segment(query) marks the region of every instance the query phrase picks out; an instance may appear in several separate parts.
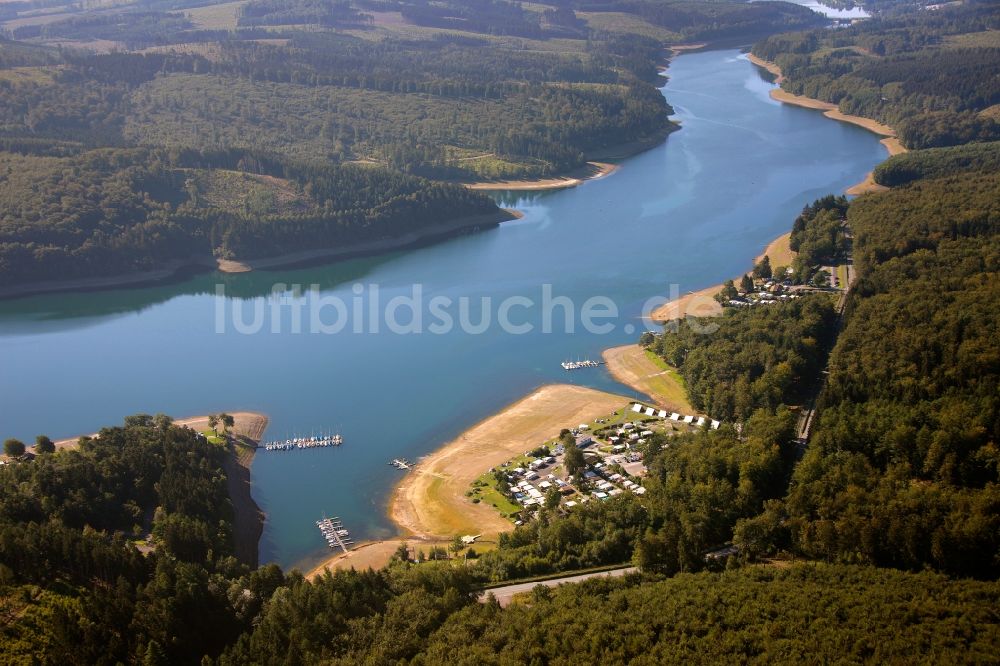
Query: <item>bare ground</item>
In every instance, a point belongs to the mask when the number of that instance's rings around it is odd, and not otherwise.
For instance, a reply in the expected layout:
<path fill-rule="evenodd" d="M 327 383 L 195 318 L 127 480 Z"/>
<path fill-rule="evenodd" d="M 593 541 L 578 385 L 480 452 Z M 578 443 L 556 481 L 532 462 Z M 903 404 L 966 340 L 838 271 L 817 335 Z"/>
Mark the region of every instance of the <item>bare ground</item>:
<path fill-rule="evenodd" d="M 309 577 L 320 576 L 325 569 L 383 567 L 404 540 L 414 549 L 447 544 L 457 535 L 481 535 L 479 542 L 492 542 L 499 533 L 511 530 L 514 526 L 490 505 L 472 503 L 465 495 L 473 481 L 488 470 L 556 436 L 562 428 L 574 426 L 621 408 L 629 398 L 582 387 L 569 385 L 546 385 L 471 428 L 457 438 L 420 461 L 396 487 L 390 501 L 390 516 L 403 533 L 399 538 L 361 544 L 347 553 L 331 557 L 310 572 Z"/>
<path fill-rule="evenodd" d="M 604 177 L 616 171 L 618 167 L 612 164 L 597 162 L 588 162 L 585 166 L 575 170 L 563 176 L 545 179 L 527 180 L 509 180 L 476 182 L 465 184 L 469 189 L 486 191 L 507 190 L 544 190 L 574 187 L 584 182 Z"/>

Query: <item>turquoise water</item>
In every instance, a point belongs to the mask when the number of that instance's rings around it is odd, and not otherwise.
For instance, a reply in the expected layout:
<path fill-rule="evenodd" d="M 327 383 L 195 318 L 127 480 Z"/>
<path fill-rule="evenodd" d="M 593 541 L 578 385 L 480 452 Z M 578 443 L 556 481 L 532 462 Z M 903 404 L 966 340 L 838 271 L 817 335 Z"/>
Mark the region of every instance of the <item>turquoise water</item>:
<path fill-rule="evenodd" d="M 689 54 L 674 60 L 664 92 L 684 127 L 663 145 L 624 162 L 616 174 L 571 190 L 526 196 L 508 193 L 500 198 L 524 212 L 524 218 L 492 230 L 419 249 L 305 269 L 223 276 L 211 274 L 163 287 L 35 297 L 0 303 L 0 437 L 69 436 L 90 431 L 135 412 L 164 412 L 177 416 L 246 409 L 268 413 L 272 438 L 338 427 L 347 439 L 342 448 L 257 454 L 252 471 L 255 500 L 269 516 L 261 543 L 261 560 L 305 567 L 328 552 L 313 522 L 324 514 L 341 516 L 357 538 L 384 537 L 394 532 L 385 514 L 387 495 L 401 473 L 386 464 L 392 457 L 418 458 L 540 384 L 565 380 L 628 393 L 601 370 L 563 371 L 558 363 L 566 358 L 597 357 L 603 348 L 635 340 L 644 325 L 639 317 L 648 298 L 677 286 L 681 293 L 714 284 L 738 272 L 773 238 L 786 231 L 804 203 L 859 181 L 885 154 L 876 136 L 854 126 L 831 121 L 814 111 L 780 105 L 767 97 L 770 86 L 736 50 Z M 369 307 L 377 284 L 381 302 L 409 293 L 419 283 L 425 299 L 471 297 L 470 320 L 478 322 L 484 296 L 495 319 L 501 299 L 517 295 L 541 302 L 543 283 L 578 306 L 592 296 L 605 296 L 619 309 L 608 334 L 586 332 L 577 315 L 573 332 L 541 333 L 541 308 L 512 307 L 512 323 L 535 325 L 530 333 L 514 334 L 492 324 L 482 334 L 428 332 L 433 319 L 425 314 L 422 333 L 353 332 L 353 323 L 336 335 L 292 331 L 293 305 L 308 307 L 340 297 L 351 314 L 355 303 Z M 238 333 L 231 313 L 237 305 L 249 323 L 252 307 L 261 307 L 264 328 L 255 334 Z M 274 283 L 320 285 L 318 293 L 300 297 L 270 293 Z M 337 309 L 327 306 L 323 321 L 332 322 Z M 555 309 L 555 323 L 562 324 L 563 310 Z M 228 296 L 215 297 L 220 282 Z"/>

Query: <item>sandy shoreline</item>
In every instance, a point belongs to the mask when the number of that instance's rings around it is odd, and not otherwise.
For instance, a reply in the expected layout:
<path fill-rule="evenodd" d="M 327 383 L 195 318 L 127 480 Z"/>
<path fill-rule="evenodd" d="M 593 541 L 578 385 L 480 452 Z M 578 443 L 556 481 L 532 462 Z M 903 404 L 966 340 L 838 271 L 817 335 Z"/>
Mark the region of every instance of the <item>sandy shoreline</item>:
<path fill-rule="evenodd" d="M 666 322 L 691 316 L 698 317 L 708 317 L 722 315 L 723 307 L 713 298 L 725 285 L 721 283 L 682 296 L 656 308 L 650 315 L 650 319 L 659 322 Z M 755 257 L 753 264 L 759 263 L 765 256 L 769 256 L 772 267 L 789 266 L 794 256 L 789 247 L 790 231 L 770 242 L 760 254 Z M 748 273 L 749 269 L 731 279 L 737 284 L 744 274 Z"/>
<path fill-rule="evenodd" d="M 491 541 L 497 534 L 513 529 L 513 525 L 488 504 L 474 504 L 465 495 L 473 481 L 486 471 L 558 435 L 560 429 L 589 421 L 620 408 L 628 402 L 629 398 L 575 385 L 554 384 L 543 386 L 463 432 L 458 438 L 446 444 L 419 461 L 415 468 L 407 473 L 393 491 L 389 504 L 389 516 L 403 533 L 397 538 L 361 544 L 346 555 L 334 556 L 313 569 L 309 576 L 320 575 L 326 568 L 341 566 L 383 566 L 401 542 L 406 541 L 413 547 L 426 547 L 435 543 L 447 543 L 457 535 L 482 535 L 480 540 Z"/>
<path fill-rule="evenodd" d="M 593 161 L 580 168 L 561 176 L 552 178 L 532 180 L 515 180 L 483 181 L 464 184 L 469 189 L 483 191 L 492 191 L 515 190 L 528 191 L 562 189 L 577 186 L 585 182 L 606 177 L 619 169 L 618 165 Z"/>
<path fill-rule="evenodd" d="M 889 137 L 896 137 L 896 131 L 891 127 L 872 119 L 840 112 L 837 105 L 817 99 L 799 95 L 795 95 L 781 88 L 780 84 L 784 81 L 784 76 L 780 68 L 776 63 L 759 58 L 751 54 L 747 54 L 748 60 L 753 64 L 766 70 L 776 77 L 774 83 L 780 86 L 770 91 L 771 98 L 781 102 L 812 109 L 823 110 L 825 116 L 835 120 L 851 123 L 862 127 L 874 133 Z M 898 149 L 905 152 L 904 148 L 899 144 Z"/>
<path fill-rule="evenodd" d="M 822 110 L 825 116 L 834 120 L 854 124 L 884 137 L 880 142 L 886 149 L 890 157 L 907 151 L 898 138 L 895 130 L 891 127 L 872 119 L 840 112 L 837 105 L 810 97 L 792 94 L 779 87 L 770 91 L 770 97 L 780 102 L 811 109 Z M 874 172 L 869 172 L 862 181 L 846 189 L 844 193 L 854 196 L 870 192 L 884 191 L 889 189 L 874 182 Z M 775 76 L 775 83 L 779 85 L 785 79 L 777 63 L 760 59 L 752 54 L 747 54 L 748 61 L 766 70 Z"/>
<path fill-rule="evenodd" d="M 884 137 L 880 142 L 891 157 L 907 151 L 899 140 L 894 129 L 875 120 L 841 113 L 834 104 L 811 98 L 792 94 L 778 87 L 770 91 L 771 98 L 783 103 L 824 111 L 825 116 L 837 121 L 852 123 Z M 713 298 L 722 289 L 723 283 L 681 296 L 659 307 L 651 313 L 650 318 L 655 321 L 665 322 L 690 316 L 715 316 L 722 313 L 722 308 Z M 758 262 L 766 255 L 770 256 L 772 266 L 787 265 L 791 263 L 791 253 L 787 248 L 789 232 L 774 240 L 754 262 Z M 869 172 L 862 181 L 846 189 L 844 193 L 854 196 L 870 192 L 877 192 L 889 189 L 874 182 L 874 172 Z M 780 68 L 776 63 L 758 58 L 752 54 L 746 54 L 749 61 L 774 75 L 776 84 L 780 84 L 784 78 Z M 741 275 L 734 278 L 734 283 L 740 279 Z"/>
<path fill-rule="evenodd" d="M 230 432 L 229 454 L 225 458 L 224 467 L 227 477 L 227 487 L 234 511 L 233 529 L 235 554 L 240 561 L 253 567 L 258 565 L 258 547 L 264 524 L 265 516 L 253 499 L 251 493 L 250 467 L 257 447 L 268 424 L 268 417 L 262 413 L 241 411 L 229 413 L 234 419 L 234 425 Z M 188 427 L 199 432 L 209 429 L 208 415 L 175 419 L 175 425 Z M 57 449 L 77 448 L 79 437 L 62 439 L 55 442 Z"/>

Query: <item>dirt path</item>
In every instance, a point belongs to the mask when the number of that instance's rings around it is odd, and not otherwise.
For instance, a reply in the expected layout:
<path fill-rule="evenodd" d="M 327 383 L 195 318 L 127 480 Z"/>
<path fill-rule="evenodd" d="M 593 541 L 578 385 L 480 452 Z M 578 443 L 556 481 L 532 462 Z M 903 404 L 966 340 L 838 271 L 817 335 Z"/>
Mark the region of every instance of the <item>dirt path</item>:
<path fill-rule="evenodd" d="M 637 567 L 623 567 L 623 568 L 591 573 L 574 575 L 548 580 L 509 585 L 490 589 L 481 597 L 480 601 L 485 602 L 492 593 L 502 608 L 509 605 L 516 595 L 529 592 L 538 585 L 549 587 L 556 587 L 563 584 L 569 584 L 581 582 L 596 577 L 618 577 L 638 572 Z"/>

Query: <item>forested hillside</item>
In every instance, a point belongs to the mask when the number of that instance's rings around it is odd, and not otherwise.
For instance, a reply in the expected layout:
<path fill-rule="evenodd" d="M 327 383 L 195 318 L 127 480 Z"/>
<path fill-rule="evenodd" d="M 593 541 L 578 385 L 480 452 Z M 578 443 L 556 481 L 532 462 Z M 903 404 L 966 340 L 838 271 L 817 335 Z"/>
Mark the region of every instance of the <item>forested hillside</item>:
<path fill-rule="evenodd" d="M 470 606 L 453 615 L 431 635 L 413 664 L 485 664 L 530 663 L 570 653 L 578 663 L 654 664 L 681 663 L 879 663 L 931 661 L 944 663 L 992 661 L 999 636 L 992 612 L 998 590 L 997 583 L 962 583 L 931 574 L 911 574 L 844 566 L 798 566 L 782 571 L 758 568 L 715 574 L 682 575 L 662 582 L 600 579 L 554 591 L 541 590 L 530 595 L 528 603 L 503 610 L 489 604 Z"/>
<path fill-rule="evenodd" d="M 0 280 L 6 286 L 46 279 L 113 275 L 157 268 L 179 262 L 213 258 L 251 258 L 320 247 L 336 248 L 418 232 L 447 220 L 486 214 L 497 210 L 491 199 L 456 185 L 436 183 L 380 168 L 353 166 L 313 166 L 246 151 L 170 151 L 155 149 L 95 149 L 67 157 L 47 157 L 9 153 L 0 154 L 0 168 L 7 176 L 0 181 Z"/>
<path fill-rule="evenodd" d="M 847 219 L 855 234 L 855 259 L 862 276 L 851 298 L 846 325 L 831 356 L 829 382 L 822 397 L 821 414 L 806 455 L 797 469 L 786 507 L 792 546 L 808 557 L 855 560 L 914 569 L 929 566 L 960 575 L 996 577 L 1000 547 L 1000 461 L 996 446 L 1000 432 L 1000 361 L 995 344 L 1000 321 L 995 303 L 1000 299 L 1000 176 L 996 174 L 922 181 L 882 195 L 852 203 Z"/>
<path fill-rule="evenodd" d="M 904 153 L 890 158 L 876 167 L 874 176 L 877 183 L 891 187 L 906 184 L 919 179 L 927 179 L 965 173 L 991 173 L 1000 171 L 1000 142 L 988 142 L 986 143 L 973 143 L 945 148 L 935 148 Z"/>
<path fill-rule="evenodd" d="M 996 445 L 1000 432 L 1000 360 L 995 343 L 1000 324 L 996 303 L 1000 301 L 1000 175 L 993 169 L 978 170 L 988 159 L 982 150 L 967 151 L 975 160 L 958 159 L 960 149 L 919 152 L 901 161 L 934 176 L 953 170 L 960 175 L 914 180 L 906 186 L 851 202 L 829 196 L 805 208 L 791 235 L 799 250 L 814 253 L 848 229 L 853 237 L 853 263 L 860 276 L 848 298 L 843 327 L 829 356 L 828 379 L 819 397 L 818 412 L 804 456 L 795 467 L 785 498 L 766 504 L 759 516 L 744 515 L 729 533 L 747 557 L 789 552 L 811 559 L 856 562 L 918 570 L 928 567 L 961 576 L 995 578 L 1000 568 L 1000 460 Z M 681 371 L 692 403 L 721 419 L 743 421 L 757 407 L 780 412 L 802 400 L 796 392 L 818 380 L 837 328 L 827 294 L 787 303 L 726 311 L 716 332 L 709 321 L 689 322 L 656 338 L 650 346 Z M 814 226 L 821 243 L 810 240 L 809 229 Z"/>
<path fill-rule="evenodd" d="M 500 651 L 518 661 L 558 649 L 568 629 L 591 637 L 574 648 L 577 659 L 611 661 L 736 658 L 768 661 L 804 658 L 804 654 L 892 661 L 931 655 L 945 661 L 987 659 L 997 639 L 994 614 L 998 584 L 844 565 L 794 565 L 785 569 L 751 567 L 720 574 L 681 575 L 666 581 L 662 575 L 704 567 L 703 547 L 724 537 L 738 517 L 755 514 L 784 488 L 792 451 L 775 443 L 788 440 L 787 420 L 755 416 L 743 442 L 727 431 L 699 433 L 649 453 L 654 461 L 648 506 L 624 498 L 582 507 L 563 519 L 553 514 L 521 530 L 469 567 L 444 562 L 416 564 L 398 558 L 382 571 L 339 571 L 310 582 L 270 565 L 251 572 L 231 558 L 231 519 L 220 447 L 162 417 L 137 416 L 82 442 L 77 450 L 61 450 L 0 468 L 0 483 L 9 490 L 0 499 L 0 606 L 6 611 L 0 634 L 5 657 L 13 663 L 207 663 L 231 664 L 392 663 L 489 663 Z M 476 603 L 476 587 L 491 576 L 505 578 L 536 569 L 546 557 L 557 568 L 626 557 L 638 538 L 637 559 L 647 573 L 529 594 L 528 603 L 504 610 L 492 603 Z M 155 548 L 143 555 L 135 545 L 148 530 Z"/>
<path fill-rule="evenodd" d="M 225 449 L 186 429 L 170 425 L 170 419 L 139 416 L 127 418 L 124 427 L 103 429 L 96 439 L 83 439 L 77 449 L 38 454 L 34 460 L 0 467 L 0 599 L 6 618 L 0 626 L 0 644 L 7 663 L 135 663 L 150 653 L 179 662 L 196 662 L 202 654 L 219 651 L 249 625 L 239 612 L 254 614 L 275 587 L 269 567 L 252 574 L 232 557 L 232 512 L 222 468 Z M 150 532 L 156 549 L 144 555 L 135 546 Z"/>
<path fill-rule="evenodd" d="M 888 16 L 841 29 L 788 34 L 761 41 L 753 51 L 782 65 L 787 88 L 893 124 L 913 151 L 887 161 L 875 176 L 892 190 L 855 199 L 823 196 L 790 221 L 797 279 L 825 261 L 850 258 L 859 276 L 838 318 L 833 293 L 817 293 L 766 306 L 730 309 L 718 320 L 685 322 L 643 342 L 680 371 L 694 406 L 726 422 L 720 428 L 648 437 L 638 450 L 646 467 L 643 496 L 629 493 L 564 509 L 546 508 L 468 560 L 414 563 L 405 548 L 381 571 L 337 571 L 311 581 L 270 564 L 252 571 L 233 557 L 232 514 L 223 465 L 227 450 L 164 417 L 135 416 L 67 450 L 9 457 L 0 468 L 0 653 L 6 663 L 42 664 L 585 663 L 990 663 L 997 659 L 1000 560 L 1000 175 L 998 168 L 996 11 L 986 2 Z M 248 257 L 394 237 L 450 219 L 497 210 L 491 199 L 434 179 L 533 176 L 557 173 L 622 142 L 654 140 L 669 130 L 667 105 L 653 87 L 662 40 L 591 27 L 597 14 L 610 26 L 626 15 L 654 34 L 707 40 L 810 24 L 800 8 L 769 3 L 619 1 L 554 3 L 255 0 L 228 9 L 228 28 L 188 0 L 150 0 L 35 24 L 21 14 L 54 7 L 45 0 L 0 4 L 0 19 L 16 37 L 102 41 L 151 51 L 96 55 L 0 41 L 0 284 L 133 272 L 199 257 Z M 505 610 L 477 593 L 486 584 L 597 566 L 627 564 L 641 572 L 552 590 L 536 588 Z M 799 438 L 799 405 L 815 394 L 817 407 L 809 438 Z"/>
<path fill-rule="evenodd" d="M 589 7 L 591 12 L 637 12 L 636 21 L 657 37 L 636 35 L 609 24 L 595 30 L 568 5 L 527 7 L 499 0 L 470 3 L 360 2 L 337 0 L 255 1 L 204 6 L 182 0 L 142 0 L 98 7 L 53 9 L 43 2 L 5 3 L 0 21 L 9 39 L 0 38 L 0 151 L 2 209 L 0 213 L 0 280 L 9 288 L 37 282 L 126 275 L 219 258 L 246 259 L 390 238 L 497 209 L 487 198 L 416 178 L 469 180 L 548 177 L 581 167 L 588 159 L 651 147 L 672 131 L 671 110 L 656 87 L 666 41 L 766 32 L 821 23 L 816 15 L 795 5 L 677 4 L 665 12 L 643 3 Z M 186 163 L 191 151 L 227 158 Z"/>
<path fill-rule="evenodd" d="M 1000 19 L 993 2 L 971 1 L 937 11 L 918 11 L 862 22 L 842 30 L 795 33 L 765 39 L 753 47 L 754 55 L 779 64 L 784 78 L 781 84 L 784 90 L 837 104 L 843 113 L 873 118 L 894 127 L 905 147 L 914 149 L 957 145 L 974 141 L 1000 140 L 1000 122 L 995 113 L 1000 97 Z"/>

